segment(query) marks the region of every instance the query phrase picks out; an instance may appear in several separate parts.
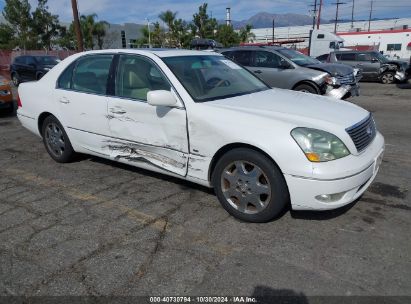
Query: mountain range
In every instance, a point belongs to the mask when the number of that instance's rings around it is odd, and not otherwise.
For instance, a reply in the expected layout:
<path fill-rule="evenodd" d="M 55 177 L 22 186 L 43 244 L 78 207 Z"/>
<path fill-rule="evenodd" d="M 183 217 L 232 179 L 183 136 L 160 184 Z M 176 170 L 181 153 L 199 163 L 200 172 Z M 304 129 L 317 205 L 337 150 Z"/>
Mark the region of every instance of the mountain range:
<path fill-rule="evenodd" d="M 254 28 L 267 28 L 272 27 L 273 18 L 275 21 L 275 27 L 299 26 L 312 24 L 313 18 L 306 15 L 289 13 L 285 14 L 273 14 L 265 12 L 260 12 L 246 20 L 238 21 L 232 21 L 232 25 L 237 29 L 241 28 L 250 23 Z M 219 21 L 219 23 L 225 23 L 225 21 Z M 327 23 L 327 21 L 321 21 Z"/>

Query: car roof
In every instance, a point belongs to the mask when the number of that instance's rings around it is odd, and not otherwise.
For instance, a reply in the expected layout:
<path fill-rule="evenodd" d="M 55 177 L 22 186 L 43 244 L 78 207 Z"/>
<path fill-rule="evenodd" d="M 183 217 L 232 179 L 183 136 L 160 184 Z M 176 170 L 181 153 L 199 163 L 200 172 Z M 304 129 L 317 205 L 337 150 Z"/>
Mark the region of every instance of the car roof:
<path fill-rule="evenodd" d="M 203 51 L 192 50 L 172 49 L 145 48 L 139 49 L 112 49 L 93 51 L 88 51 L 83 54 L 92 54 L 111 53 L 134 54 L 153 54 L 157 56 L 162 58 L 166 57 L 185 56 L 189 56 L 202 55 L 209 56 L 213 55 L 222 56 L 221 54 L 215 52 Z"/>
<path fill-rule="evenodd" d="M 285 49 L 287 49 L 281 46 L 239 46 L 237 47 L 228 48 L 220 50 L 222 52 L 230 51 L 247 50 L 268 50 L 268 51 L 272 50 L 276 51 Z"/>
<path fill-rule="evenodd" d="M 368 50 L 364 51 L 354 50 L 345 50 L 343 51 L 334 51 L 334 53 L 373 53 L 377 51 L 374 50 Z"/>

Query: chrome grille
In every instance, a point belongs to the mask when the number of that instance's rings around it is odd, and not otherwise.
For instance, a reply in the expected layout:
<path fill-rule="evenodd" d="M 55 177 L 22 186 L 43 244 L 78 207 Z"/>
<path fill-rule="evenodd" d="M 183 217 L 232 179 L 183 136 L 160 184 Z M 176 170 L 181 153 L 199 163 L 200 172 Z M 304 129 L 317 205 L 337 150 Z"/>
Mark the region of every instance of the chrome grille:
<path fill-rule="evenodd" d="M 355 73 L 351 73 L 344 76 L 336 76 L 336 77 L 339 81 L 341 85 L 346 85 L 355 83 L 356 81 L 354 74 Z"/>
<path fill-rule="evenodd" d="M 358 152 L 362 151 L 372 142 L 376 135 L 376 129 L 374 120 L 371 114 L 368 117 L 353 126 L 346 129 L 347 132 L 350 136 L 354 143 L 356 147 Z"/>

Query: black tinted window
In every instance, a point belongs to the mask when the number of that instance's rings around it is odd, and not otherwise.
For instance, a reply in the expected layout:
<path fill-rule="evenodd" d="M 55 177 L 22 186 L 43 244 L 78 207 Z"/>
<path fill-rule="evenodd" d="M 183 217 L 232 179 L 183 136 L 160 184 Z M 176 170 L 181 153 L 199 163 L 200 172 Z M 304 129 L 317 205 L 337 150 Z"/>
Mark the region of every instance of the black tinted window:
<path fill-rule="evenodd" d="M 116 96 L 147 101 L 147 93 L 152 90 L 164 90 L 171 91 L 171 86 L 157 67 L 150 60 L 140 56 L 124 55 L 120 57 L 120 59 L 116 78 L 115 93 Z"/>
<path fill-rule="evenodd" d="M 30 56 L 27 56 L 25 61 L 27 62 L 25 63 L 29 65 L 36 64 L 36 62 L 34 58 Z"/>
<path fill-rule="evenodd" d="M 107 87 L 108 77 L 113 56 L 111 55 L 96 55 L 94 56 L 87 56 L 79 59 L 75 70 L 73 74 L 73 79 L 72 88 L 75 90 L 92 93 L 101 94 L 106 94 Z"/>
<path fill-rule="evenodd" d="M 229 57 L 235 59 L 233 60 L 245 66 L 250 66 L 251 64 L 251 55 L 252 55 L 251 51 L 234 51 L 231 56 L 233 57 Z"/>
<path fill-rule="evenodd" d="M 24 57 L 16 57 L 14 61 L 16 64 L 21 64 L 25 62 Z"/>
<path fill-rule="evenodd" d="M 347 61 L 355 61 L 355 53 L 338 53 L 340 54 L 336 54 L 336 56 L 338 60 Z"/>
<path fill-rule="evenodd" d="M 280 66 L 281 58 L 281 57 L 273 53 L 264 51 L 256 51 L 255 54 L 255 66 L 258 67 L 278 68 Z"/>

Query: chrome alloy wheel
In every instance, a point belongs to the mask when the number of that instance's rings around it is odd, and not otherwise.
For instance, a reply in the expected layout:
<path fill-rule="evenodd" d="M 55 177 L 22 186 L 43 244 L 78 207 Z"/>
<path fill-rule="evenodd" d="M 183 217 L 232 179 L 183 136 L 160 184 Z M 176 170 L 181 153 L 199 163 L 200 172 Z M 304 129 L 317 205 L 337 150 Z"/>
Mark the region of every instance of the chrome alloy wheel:
<path fill-rule="evenodd" d="M 222 192 L 226 200 L 234 209 L 247 214 L 255 214 L 260 212 L 267 207 L 271 199 L 271 188 L 269 180 L 266 174 L 256 165 L 247 161 L 235 161 L 227 166 L 222 173 L 221 178 L 221 186 Z"/>
<path fill-rule="evenodd" d="M 394 81 L 394 75 L 391 73 L 387 73 L 383 75 L 381 79 L 383 84 L 392 84 Z"/>
<path fill-rule="evenodd" d="M 56 123 L 52 122 L 47 125 L 45 132 L 46 142 L 50 152 L 56 157 L 60 157 L 64 153 L 65 149 L 65 144 L 64 135 L 62 131 Z"/>

